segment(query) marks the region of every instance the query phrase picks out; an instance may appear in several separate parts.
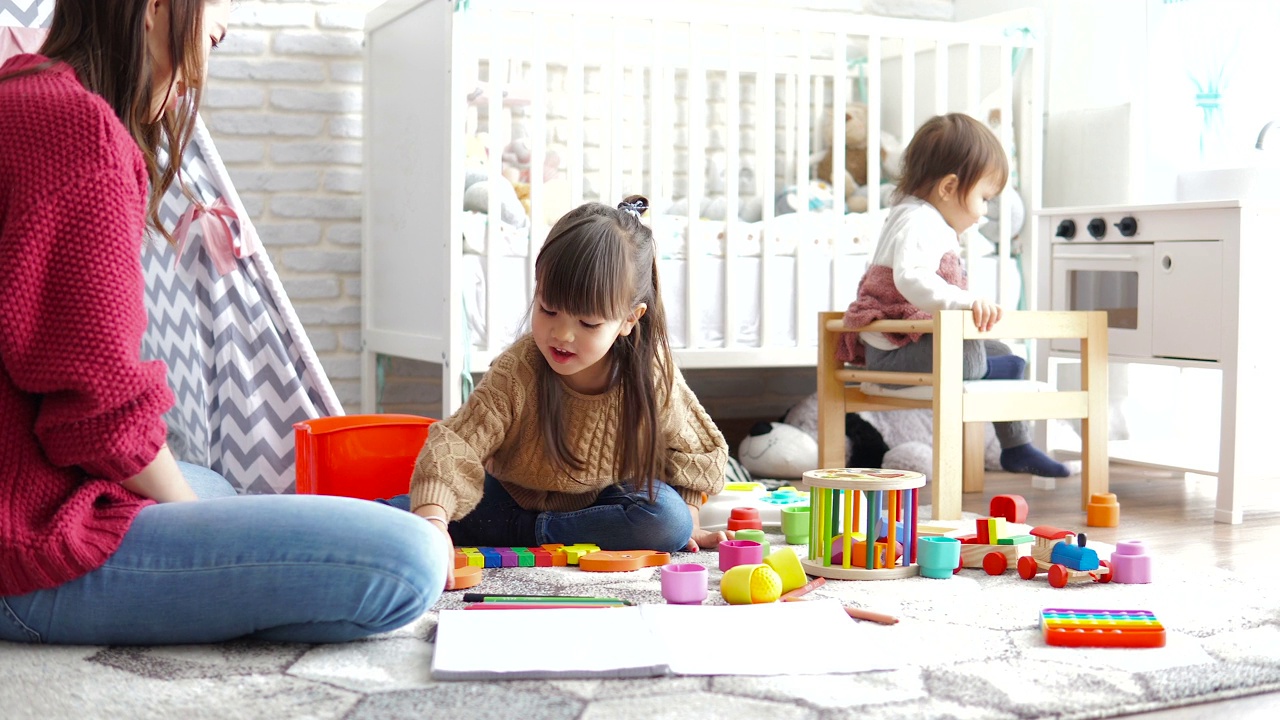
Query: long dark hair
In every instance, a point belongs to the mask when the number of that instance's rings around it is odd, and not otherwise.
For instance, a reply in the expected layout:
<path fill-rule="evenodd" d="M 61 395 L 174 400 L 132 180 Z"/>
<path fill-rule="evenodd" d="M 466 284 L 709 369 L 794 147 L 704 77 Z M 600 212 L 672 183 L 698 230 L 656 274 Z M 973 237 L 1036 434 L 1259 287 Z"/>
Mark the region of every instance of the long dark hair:
<path fill-rule="evenodd" d="M 934 117 L 924 123 L 911 139 L 902 157 L 902 173 L 893 197 L 895 203 L 909 196 L 925 199 L 938 181 L 953 173 L 958 177 L 958 194 L 964 198 L 987 173 L 995 171 L 998 177 L 998 186 L 1003 188 L 1008 178 L 1009 168 L 1006 153 L 999 140 L 990 129 L 969 115 L 953 113 Z"/>
<path fill-rule="evenodd" d="M 617 337 L 610 351 L 617 380 L 621 387 L 621 414 L 615 458 L 615 477 L 653 493 L 653 480 L 665 478 L 659 420 L 660 406 L 670 398 L 674 373 L 658 279 L 656 247 L 651 231 L 639 220 L 649 203 L 641 196 L 630 196 L 616 208 L 599 203 L 587 203 L 567 213 L 553 226 L 535 262 L 535 277 L 538 295 L 545 305 L 570 314 L 616 320 L 628 317 L 641 302 L 648 306 L 630 334 Z M 583 469 L 583 462 L 568 445 L 563 406 L 563 386 L 546 362 L 537 364 L 537 393 L 541 411 L 540 424 L 545 448 L 553 462 L 566 471 Z"/>
<path fill-rule="evenodd" d="M 179 173 L 182 155 L 193 133 L 201 94 L 200 79 L 204 77 L 202 42 L 203 14 L 207 0 L 170 0 L 170 30 L 167 43 L 175 74 L 181 73 L 188 90 L 174 111 L 163 110 L 159 118 L 154 116 L 152 59 L 148 50 L 145 22 L 149 0 L 57 0 L 53 10 L 48 34 L 38 53 L 52 61 L 4 77 L 0 80 L 43 71 L 60 62 L 72 67 L 83 86 L 106 100 L 139 147 L 145 160 L 151 189 L 147 212 L 148 225 L 172 243 L 172 235 L 162 226 L 159 213 L 161 199 Z M 158 157 L 162 145 L 169 160 L 161 170 Z"/>

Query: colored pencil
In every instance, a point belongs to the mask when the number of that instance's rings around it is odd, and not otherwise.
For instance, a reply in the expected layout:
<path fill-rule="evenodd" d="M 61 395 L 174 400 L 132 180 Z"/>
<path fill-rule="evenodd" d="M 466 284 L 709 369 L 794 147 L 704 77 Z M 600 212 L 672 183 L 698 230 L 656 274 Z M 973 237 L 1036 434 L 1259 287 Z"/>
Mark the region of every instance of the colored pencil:
<path fill-rule="evenodd" d="M 617 598 L 582 596 L 528 595 L 509 596 L 505 595 L 490 595 L 482 593 L 464 593 L 463 602 L 498 602 L 507 603 L 516 602 L 521 603 L 544 602 L 551 602 L 563 604 L 572 603 L 579 603 L 631 605 L 631 601 Z"/>
<path fill-rule="evenodd" d="M 817 577 L 801 587 L 789 591 L 781 596 L 780 600 L 784 601 L 791 601 L 796 600 L 818 588 L 825 584 L 825 578 L 821 577 Z"/>
<path fill-rule="evenodd" d="M 881 624 L 890 625 L 898 623 L 898 618 L 884 614 L 846 606 L 845 611 L 851 618 L 876 622 Z"/>
<path fill-rule="evenodd" d="M 462 610 L 542 610 L 565 609 L 569 608 L 582 610 L 586 607 L 628 607 L 619 602 L 473 602 Z"/>

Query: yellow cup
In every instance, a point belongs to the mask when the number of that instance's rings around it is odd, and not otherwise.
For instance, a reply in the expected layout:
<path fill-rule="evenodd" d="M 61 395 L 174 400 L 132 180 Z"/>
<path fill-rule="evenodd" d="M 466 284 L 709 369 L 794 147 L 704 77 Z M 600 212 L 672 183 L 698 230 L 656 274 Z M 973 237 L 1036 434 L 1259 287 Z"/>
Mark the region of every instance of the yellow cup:
<path fill-rule="evenodd" d="M 762 561 L 771 568 L 779 575 L 781 582 L 781 589 L 783 593 L 802 587 L 808 582 L 808 578 L 798 557 L 791 547 L 781 547 L 775 550 Z"/>
<path fill-rule="evenodd" d="M 764 564 L 736 565 L 726 571 L 720 582 L 720 590 L 723 598 L 730 604 L 750 604 L 775 602 L 782 594 L 782 580 L 776 571 Z"/>

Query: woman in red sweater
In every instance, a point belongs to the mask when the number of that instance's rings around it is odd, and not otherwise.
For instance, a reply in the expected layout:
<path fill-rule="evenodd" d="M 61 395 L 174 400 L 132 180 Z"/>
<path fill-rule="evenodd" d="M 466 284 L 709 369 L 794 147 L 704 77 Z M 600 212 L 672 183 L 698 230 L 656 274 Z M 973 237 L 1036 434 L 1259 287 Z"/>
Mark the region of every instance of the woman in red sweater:
<path fill-rule="evenodd" d="M 84 644 L 148 644 L 209 642 L 247 636 L 280 641 L 337 642 L 399 627 L 415 619 L 440 597 L 450 560 L 444 528 L 386 506 L 342 498 L 294 496 L 216 497 L 233 494 L 228 483 L 212 472 L 177 464 L 165 445 L 163 414 L 173 403 L 163 364 L 139 359 L 145 316 L 140 255 L 146 229 L 168 235 L 159 222 L 159 202 L 176 171 L 156 162 L 159 147 L 176 159 L 190 137 L 210 51 L 224 38 L 231 0 L 58 0 L 47 39 L 38 55 L 19 55 L 0 67 L 0 328 L 0 640 Z"/>

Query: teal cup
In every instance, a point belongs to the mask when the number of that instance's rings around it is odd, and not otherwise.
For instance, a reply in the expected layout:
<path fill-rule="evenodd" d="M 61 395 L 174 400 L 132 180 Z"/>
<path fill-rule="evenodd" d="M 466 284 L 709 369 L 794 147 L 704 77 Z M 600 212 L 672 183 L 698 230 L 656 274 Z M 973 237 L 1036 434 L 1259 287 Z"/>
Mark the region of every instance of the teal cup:
<path fill-rule="evenodd" d="M 781 524 L 783 533 L 788 544 L 807 544 L 809 539 L 810 507 L 806 506 L 801 507 L 781 507 Z"/>
<path fill-rule="evenodd" d="M 925 577 L 937 579 L 951 578 L 960 561 L 961 542 L 957 539 L 948 537 L 922 537 L 918 539 L 917 552 L 917 562 L 920 574 Z"/>

